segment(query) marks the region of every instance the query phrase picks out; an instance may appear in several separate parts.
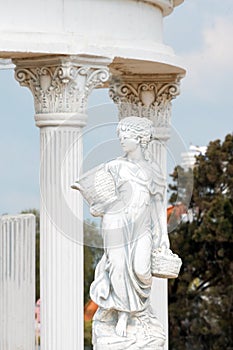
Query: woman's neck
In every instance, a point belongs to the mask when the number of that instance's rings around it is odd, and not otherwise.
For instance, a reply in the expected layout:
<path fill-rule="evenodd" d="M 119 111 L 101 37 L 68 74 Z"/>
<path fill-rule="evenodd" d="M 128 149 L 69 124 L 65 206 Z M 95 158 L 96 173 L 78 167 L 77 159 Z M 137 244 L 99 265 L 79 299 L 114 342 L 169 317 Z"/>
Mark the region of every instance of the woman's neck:
<path fill-rule="evenodd" d="M 141 148 L 137 148 L 139 149 L 134 150 L 136 151 L 128 152 L 126 156 L 128 160 L 135 161 L 141 161 L 145 160 L 142 152 Z"/>

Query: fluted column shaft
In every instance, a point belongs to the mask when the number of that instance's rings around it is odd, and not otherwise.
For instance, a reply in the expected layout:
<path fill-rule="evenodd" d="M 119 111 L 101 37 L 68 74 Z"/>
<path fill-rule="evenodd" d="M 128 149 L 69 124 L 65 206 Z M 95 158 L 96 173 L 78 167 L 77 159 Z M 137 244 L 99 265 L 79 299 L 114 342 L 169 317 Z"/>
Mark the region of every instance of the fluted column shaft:
<path fill-rule="evenodd" d="M 179 82 L 181 77 L 176 74 L 159 74 L 155 75 L 140 75 L 113 77 L 109 91 L 110 96 L 118 107 L 119 113 L 119 120 L 129 116 L 146 117 L 152 121 L 155 127 L 155 133 L 154 138 L 150 145 L 150 149 L 153 160 L 158 163 L 164 175 L 166 175 L 167 163 L 167 153 L 166 144 L 170 136 L 171 111 L 172 101 L 179 93 Z M 167 280 L 153 278 L 151 297 L 151 304 L 158 318 L 164 325 L 168 340 L 168 303 Z M 167 341 L 164 349 L 168 349 L 168 341 Z"/>
<path fill-rule="evenodd" d="M 16 78 L 21 85 L 29 87 L 34 97 L 36 115 L 35 116 L 36 124 L 40 129 L 41 160 L 40 169 L 41 209 L 41 253 L 40 257 L 41 267 L 41 350 L 76 350 L 83 349 L 83 212 L 81 196 L 70 188 L 71 184 L 78 178 L 82 164 L 82 128 L 86 123 L 86 109 L 88 96 L 94 87 L 101 85 L 108 79 L 108 72 L 105 61 L 93 62 L 74 57 L 53 57 L 35 60 L 16 61 Z"/>
<path fill-rule="evenodd" d="M 83 346 L 83 286 L 83 256 L 82 237 L 83 233 L 82 216 L 82 201 L 80 197 L 72 198 L 73 194 L 70 190 L 70 185 L 78 175 L 78 169 L 82 161 L 82 145 L 80 133 L 81 129 L 63 126 L 58 128 L 48 127 L 43 127 L 40 134 L 41 146 L 40 188 L 41 192 L 41 254 L 40 258 L 41 266 L 41 348 L 46 350 L 53 349 L 76 349 Z M 70 162 L 66 162 L 66 152 L 71 148 L 72 153 Z"/>
<path fill-rule="evenodd" d="M 31 350 L 34 348 L 35 340 L 34 318 L 35 310 L 35 217 L 31 214 L 25 214 L 27 215 L 7 216 L 0 217 L 0 350 L 16 350 L 20 349 L 27 350 Z"/>

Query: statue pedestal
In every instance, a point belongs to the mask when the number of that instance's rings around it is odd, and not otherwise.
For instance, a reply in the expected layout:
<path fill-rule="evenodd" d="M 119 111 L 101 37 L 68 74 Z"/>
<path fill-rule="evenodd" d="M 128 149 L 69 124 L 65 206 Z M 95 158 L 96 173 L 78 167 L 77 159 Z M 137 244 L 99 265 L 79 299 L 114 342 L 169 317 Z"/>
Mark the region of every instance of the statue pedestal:
<path fill-rule="evenodd" d="M 162 326 L 155 316 L 151 314 L 148 310 L 140 313 L 134 314 L 129 317 L 127 328 L 127 337 L 119 337 L 115 332 L 118 316 L 116 311 L 110 310 L 109 311 L 99 308 L 94 318 L 93 325 L 93 340 L 94 350 L 137 350 L 141 349 L 146 350 L 163 350 L 165 341 L 165 334 Z"/>

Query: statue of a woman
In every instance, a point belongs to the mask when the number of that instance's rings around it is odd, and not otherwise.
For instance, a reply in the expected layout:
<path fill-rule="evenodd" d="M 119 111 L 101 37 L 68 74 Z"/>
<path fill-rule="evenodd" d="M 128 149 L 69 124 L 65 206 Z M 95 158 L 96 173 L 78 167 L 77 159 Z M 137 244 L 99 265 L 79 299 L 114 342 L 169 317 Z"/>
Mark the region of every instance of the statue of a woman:
<path fill-rule="evenodd" d="M 125 153 L 123 157 L 118 158 L 105 164 L 105 169 L 113 178 L 116 190 L 116 198 L 111 204 L 97 203 L 92 203 L 91 212 L 97 216 L 102 216 L 102 232 L 104 244 L 104 254 L 96 269 L 95 278 L 90 289 L 91 298 L 100 307 L 94 318 L 93 342 L 96 349 L 161 349 L 164 342 L 164 335 L 162 327 L 151 312 L 150 303 L 150 296 L 152 280 L 151 265 L 151 253 L 154 248 L 163 246 L 169 249 L 169 241 L 166 229 L 166 223 L 165 208 L 163 204 L 166 185 L 158 165 L 150 160 L 148 156 L 148 145 L 152 138 L 153 128 L 152 122 L 146 118 L 128 117 L 119 122 L 117 130 L 121 145 Z"/>

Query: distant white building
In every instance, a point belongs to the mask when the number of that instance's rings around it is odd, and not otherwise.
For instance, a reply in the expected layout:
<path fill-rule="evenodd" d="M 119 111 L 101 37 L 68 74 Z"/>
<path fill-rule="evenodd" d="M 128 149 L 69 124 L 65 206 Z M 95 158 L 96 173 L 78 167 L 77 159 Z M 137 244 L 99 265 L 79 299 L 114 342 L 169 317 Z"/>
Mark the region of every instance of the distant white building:
<path fill-rule="evenodd" d="M 191 145 L 190 144 L 189 151 L 187 152 L 183 152 L 181 155 L 182 160 L 181 165 L 184 169 L 192 168 L 193 169 L 196 159 L 196 156 L 201 155 L 199 154 L 203 155 L 206 153 L 207 147 L 205 146 L 200 146 L 202 147 Z"/>

